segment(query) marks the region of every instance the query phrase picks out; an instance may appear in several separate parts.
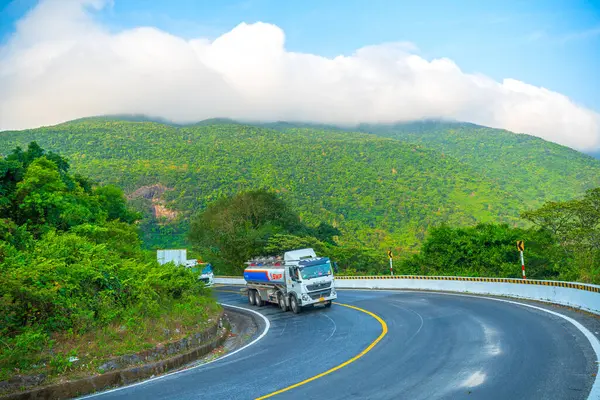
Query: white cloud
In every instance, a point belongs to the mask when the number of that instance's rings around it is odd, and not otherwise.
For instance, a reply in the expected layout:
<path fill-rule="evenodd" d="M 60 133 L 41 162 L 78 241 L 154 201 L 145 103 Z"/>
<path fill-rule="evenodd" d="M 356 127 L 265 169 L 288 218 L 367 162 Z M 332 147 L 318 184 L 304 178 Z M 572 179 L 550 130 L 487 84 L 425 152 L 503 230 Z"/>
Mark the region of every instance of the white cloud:
<path fill-rule="evenodd" d="M 286 51 L 284 32 L 276 26 L 264 23 L 241 24 L 212 42 L 206 39 L 187 40 L 150 27 L 142 27 L 112 34 L 89 15 L 89 7 L 99 9 L 109 2 L 101 0 L 47 0 L 40 4 L 19 22 L 16 32 L 0 52 L 0 129 L 21 129 L 53 124 L 84 116 L 121 113 L 142 113 L 166 118 L 179 122 L 189 122 L 214 117 L 262 120 L 300 120 L 330 123 L 387 122 L 424 118 L 446 117 L 531 134 L 581 150 L 600 149 L 600 115 L 577 105 L 561 94 L 511 79 L 498 82 L 484 76 L 463 73 L 453 61 L 445 58 L 427 60 L 419 56 L 416 48 L 409 43 L 387 44 L 365 47 L 348 56 L 330 58 Z"/>

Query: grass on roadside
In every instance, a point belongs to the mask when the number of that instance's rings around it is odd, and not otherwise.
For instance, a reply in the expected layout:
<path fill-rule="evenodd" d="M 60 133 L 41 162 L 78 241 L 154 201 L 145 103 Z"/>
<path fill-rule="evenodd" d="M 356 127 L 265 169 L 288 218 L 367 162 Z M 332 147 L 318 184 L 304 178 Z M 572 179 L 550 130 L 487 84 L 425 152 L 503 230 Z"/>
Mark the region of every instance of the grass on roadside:
<path fill-rule="evenodd" d="M 198 297 L 196 301 L 183 303 L 174 301 L 162 306 L 163 310 L 159 318 L 131 317 L 118 323 L 114 323 L 80 334 L 70 331 L 54 333 L 45 339 L 40 339 L 45 343 L 39 343 L 37 352 L 29 352 L 24 358 L 21 354 L 17 364 L 5 348 L 4 357 L 0 358 L 0 382 L 16 375 L 45 375 L 44 384 L 60 381 L 80 378 L 100 373 L 99 367 L 114 357 L 132 354 L 174 341 L 202 331 L 214 323 L 222 308 L 210 297 Z M 34 335 L 30 340 L 36 340 Z M 32 348 L 30 342 L 28 347 Z"/>

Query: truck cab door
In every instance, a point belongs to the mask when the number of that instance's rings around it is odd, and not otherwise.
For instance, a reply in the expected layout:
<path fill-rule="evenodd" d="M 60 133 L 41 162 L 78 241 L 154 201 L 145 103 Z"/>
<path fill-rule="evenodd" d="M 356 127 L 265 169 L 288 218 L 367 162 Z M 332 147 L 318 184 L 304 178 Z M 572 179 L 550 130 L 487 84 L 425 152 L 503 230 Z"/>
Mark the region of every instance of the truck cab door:
<path fill-rule="evenodd" d="M 286 283 L 288 292 L 295 292 L 296 294 L 300 294 L 301 292 L 300 283 L 297 274 L 296 270 L 293 266 L 290 266 L 286 267 L 286 272 L 287 276 Z"/>

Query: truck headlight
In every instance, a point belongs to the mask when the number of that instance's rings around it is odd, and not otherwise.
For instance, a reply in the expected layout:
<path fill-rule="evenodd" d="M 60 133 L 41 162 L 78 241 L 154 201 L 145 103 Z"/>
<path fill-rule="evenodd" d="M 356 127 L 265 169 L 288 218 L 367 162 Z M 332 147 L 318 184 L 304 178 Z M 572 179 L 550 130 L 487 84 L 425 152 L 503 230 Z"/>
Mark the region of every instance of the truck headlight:
<path fill-rule="evenodd" d="M 307 295 L 306 294 L 302 294 L 301 298 L 302 298 L 303 301 L 308 301 L 309 299 Z"/>
<path fill-rule="evenodd" d="M 334 290 L 332 287 L 331 294 L 333 296 L 337 295 L 336 294 L 335 288 Z"/>

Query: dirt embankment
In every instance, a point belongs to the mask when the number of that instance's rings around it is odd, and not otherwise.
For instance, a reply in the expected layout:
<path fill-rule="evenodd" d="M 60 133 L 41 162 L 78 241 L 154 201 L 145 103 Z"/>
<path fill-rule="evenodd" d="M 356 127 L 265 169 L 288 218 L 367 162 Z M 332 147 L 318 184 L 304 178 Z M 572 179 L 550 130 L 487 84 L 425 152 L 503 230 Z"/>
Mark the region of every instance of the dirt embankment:
<path fill-rule="evenodd" d="M 142 186 L 126 197 L 130 200 L 141 198 L 151 201 L 150 208 L 153 215 L 159 222 L 170 222 L 176 219 L 180 214 L 179 212 L 168 208 L 168 204 L 161 196 L 167 191 L 173 190 L 173 188 L 169 188 L 161 184 L 155 184 L 153 185 Z"/>

